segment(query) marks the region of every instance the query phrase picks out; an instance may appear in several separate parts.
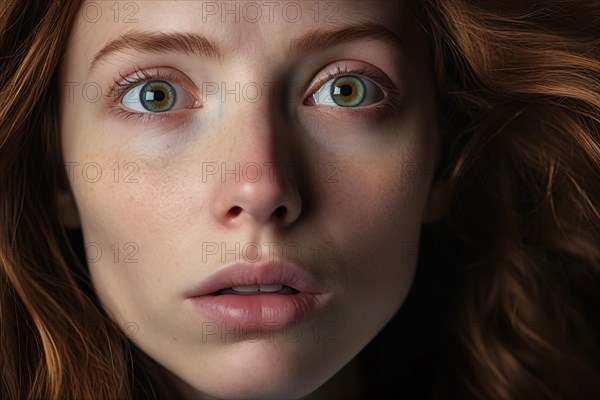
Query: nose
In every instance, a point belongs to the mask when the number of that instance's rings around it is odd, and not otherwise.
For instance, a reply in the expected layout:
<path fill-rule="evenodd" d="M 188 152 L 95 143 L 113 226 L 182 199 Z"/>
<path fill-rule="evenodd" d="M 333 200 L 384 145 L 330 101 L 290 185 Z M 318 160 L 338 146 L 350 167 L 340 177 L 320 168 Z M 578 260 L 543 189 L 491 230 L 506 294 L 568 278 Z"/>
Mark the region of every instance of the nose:
<path fill-rule="evenodd" d="M 250 107 L 245 113 L 238 113 L 234 121 L 227 125 L 222 135 L 227 135 L 227 140 L 223 140 L 219 146 L 220 153 L 228 155 L 218 166 L 218 176 L 214 199 L 214 208 L 215 217 L 222 225 L 230 227 L 245 224 L 263 225 L 268 224 L 284 227 L 291 225 L 300 217 L 302 206 L 301 198 L 297 185 L 288 177 L 290 169 L 295 167 L 290 161 L 292 153 L 291 147 L 286 141 L 276 123 L 266 107 Z"/>

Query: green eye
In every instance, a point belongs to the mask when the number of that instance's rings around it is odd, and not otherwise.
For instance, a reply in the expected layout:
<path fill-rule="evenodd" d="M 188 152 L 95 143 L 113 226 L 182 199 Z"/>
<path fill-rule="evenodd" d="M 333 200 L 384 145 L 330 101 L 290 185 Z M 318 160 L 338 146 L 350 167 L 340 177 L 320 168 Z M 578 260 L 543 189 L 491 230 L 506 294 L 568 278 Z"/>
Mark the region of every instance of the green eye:
<path fill-rule="evenodd" d="M 357 107 L 365 100 L 366 89 L 364 83 L 359 78 L 352 76 L 341 76 L 343 77 L 336 78 L 331 85 L 330 94 L 332 100 L 338 105 L 344 107 Z"/>
<path fill-rule="evenodd" d="M 176 92 L 172 85 L 171 85 L 165 81 L 152 81 L 144 84 L 139 93 L 139 99 L 141 104 L 147 111 L 158 112 L 162 112 L 169 111 L 174 105 L 176 101 Z"/>
<path fill-rule="evenodd" d="M 353 75 L 343 75 L 331 79 L 321 86 L 310 98 L 309 104 L 339 107 L 362 107 L 375 104 L 385 98 L 385 94 L 378 84 L 365 77 L 361 77 Z"/>

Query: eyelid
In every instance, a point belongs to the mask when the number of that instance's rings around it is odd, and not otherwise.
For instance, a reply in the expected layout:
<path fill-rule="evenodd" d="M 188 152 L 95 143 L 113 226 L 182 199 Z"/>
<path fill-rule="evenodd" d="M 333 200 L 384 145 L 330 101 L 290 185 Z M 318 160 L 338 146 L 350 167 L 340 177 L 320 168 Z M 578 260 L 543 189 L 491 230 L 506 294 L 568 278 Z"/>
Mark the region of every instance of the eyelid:
<path fill-rule="evenodd" d="M 108 96 L 112 98 L 116 103 L 120 103 L 127 92 L 139 85 L 156 80 L 163 80 L 169 82 L 173 82 L 177 84 L 190 95 L 192 96 L 196 103 L 190 108 L 197 108 L 200 104 L 197 87 L 185 74 L 171 67 L 156 67 L 145 69 L 136 66 L 134 71 L 127 75 L 119 73 L 121 80 L 113 79 L 114 83 L 108 90 Z M 166 70 L 169 72 L 162 72 Z"/>
<path fill-rule="evenodd" d="M 388 76 L 378 68 L 370 64 L 357 61 L 349 60 L 347 61 L 337 61 L 328 65 L 320 70 L 320 71 L 311 82 L 308 87 L 306 99 L 315 94 L 317 90 L 330 80 L 339 76 L 343 76 L 347 75 L 354 76 L 363 76 L 369 78 L 375 83 L 381 86 L 384 90 L 385 97 L 391 94 L 399 94 L 399 91 Z M 335 72 L 330 72 L 333 68 Z"/>

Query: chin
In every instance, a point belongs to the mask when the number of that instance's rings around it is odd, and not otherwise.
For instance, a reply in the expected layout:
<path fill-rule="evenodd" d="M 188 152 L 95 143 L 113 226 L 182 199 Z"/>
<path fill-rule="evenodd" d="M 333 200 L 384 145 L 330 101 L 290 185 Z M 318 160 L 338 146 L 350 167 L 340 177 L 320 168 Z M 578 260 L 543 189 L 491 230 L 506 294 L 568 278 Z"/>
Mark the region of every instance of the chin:
<path fill-rule="evenodd" d="M 318 377 L 299 377 L 297 372 L 291 375 L 283 375 L 279 372 L 267 370 L 257 372 L 254 367 L 250 366 L 230 373 L 224 371 L 223 375 L 229 375 L 212 381 L 208 384 L 205 382 L 198 382 L 198 385 L 193 386 L 197 391 L 219 399 L 280 399 L 299 399 L 305 397 L 323 384 L 326 379 L 318 379 Z"/>
<path fill-rule="evenodd" d="M 309 352 L 290 351 L 280 347 L 273 343 L 235 343 L 214 366 L 210 374 L 199 370 L 199 376 L 191 376 L 190 371 L 182 375 L 188 375 L 187 382 L 199 392 L 220 399 L 299 399 L 306 396 L 317 389 L 337 372 Z"/>
<path fill-rule="evenodd" d="M 268 383 L 258 384 L 248 388 L 249 389 L 235 388 L 223 388 L 212 391 L 203 391 L 208 395 L 216 399 L 239 400 L 255 400 L 259 399 L 264 400 L 288 400 L 302 399 L 316 389 L 316 387 L 308 390 L 304 388 L 300 390 L 292 390 L 288 387 L 279 387 L 281 386 L 272 387 Z"/>

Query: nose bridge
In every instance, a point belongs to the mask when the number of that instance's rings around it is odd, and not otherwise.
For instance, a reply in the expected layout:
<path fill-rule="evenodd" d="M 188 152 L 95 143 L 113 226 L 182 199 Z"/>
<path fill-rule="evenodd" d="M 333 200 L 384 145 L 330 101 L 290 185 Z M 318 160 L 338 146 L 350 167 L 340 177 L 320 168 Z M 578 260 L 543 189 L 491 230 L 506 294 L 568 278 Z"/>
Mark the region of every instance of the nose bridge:
<path fill-rule="evenodd" d="M 256 188 L 262 186 L 269 187 L 273 184 L 283 185 L 285 180 L 280 173 L 281 168 L 277 168 L 288 156 L 290 149 L 286 149 L 283 143 L 281 128 L 276 125 L 277 123 L 271 107 L 268 102 L 262 101 L 258 103 L 250 103 L 242 104 L 230 121 L 227 134 L 232 138 L 227 150 L 228 159 L 233 168 L 240 171 L 236 179 L 226 180 L 230 183 L 252 184 Z"/>
<path fill-rule="evenodd" d="M 276 148 L 276 140 L 281 139 L 277 134 L 276 122 L 270 105 L 265 98 L 259 102 L 255 103 L 246 102 L 242 100 L 239 105 L 235 105 L 238 109 L 230 120 L 230 129 L 228 134 L 232 135 L 234 145 L 231 149 L 233 156 L 240 160 L 273 159 L 277 157 Z"/>
<path fill-rule="evenodd" d="M 291 149 L 284 142 L 282 126 L 278 124 L 270 99 L 260 99 L 260 101 L 235 103 L 227 108 L 231 112 L 221 134 L 229 137 L 221 142 L 221 154 L 226 155 L 219 166 L 220 176 L 215 193 L 215 217 L 222 223 L 229 226 L 244 223 L 263 224 L 267 223 L 290 224 L 299 216 L 301 205 L 300 196 L 296 187 L 285 176 L 285 164 L 291 154 Z"/>

